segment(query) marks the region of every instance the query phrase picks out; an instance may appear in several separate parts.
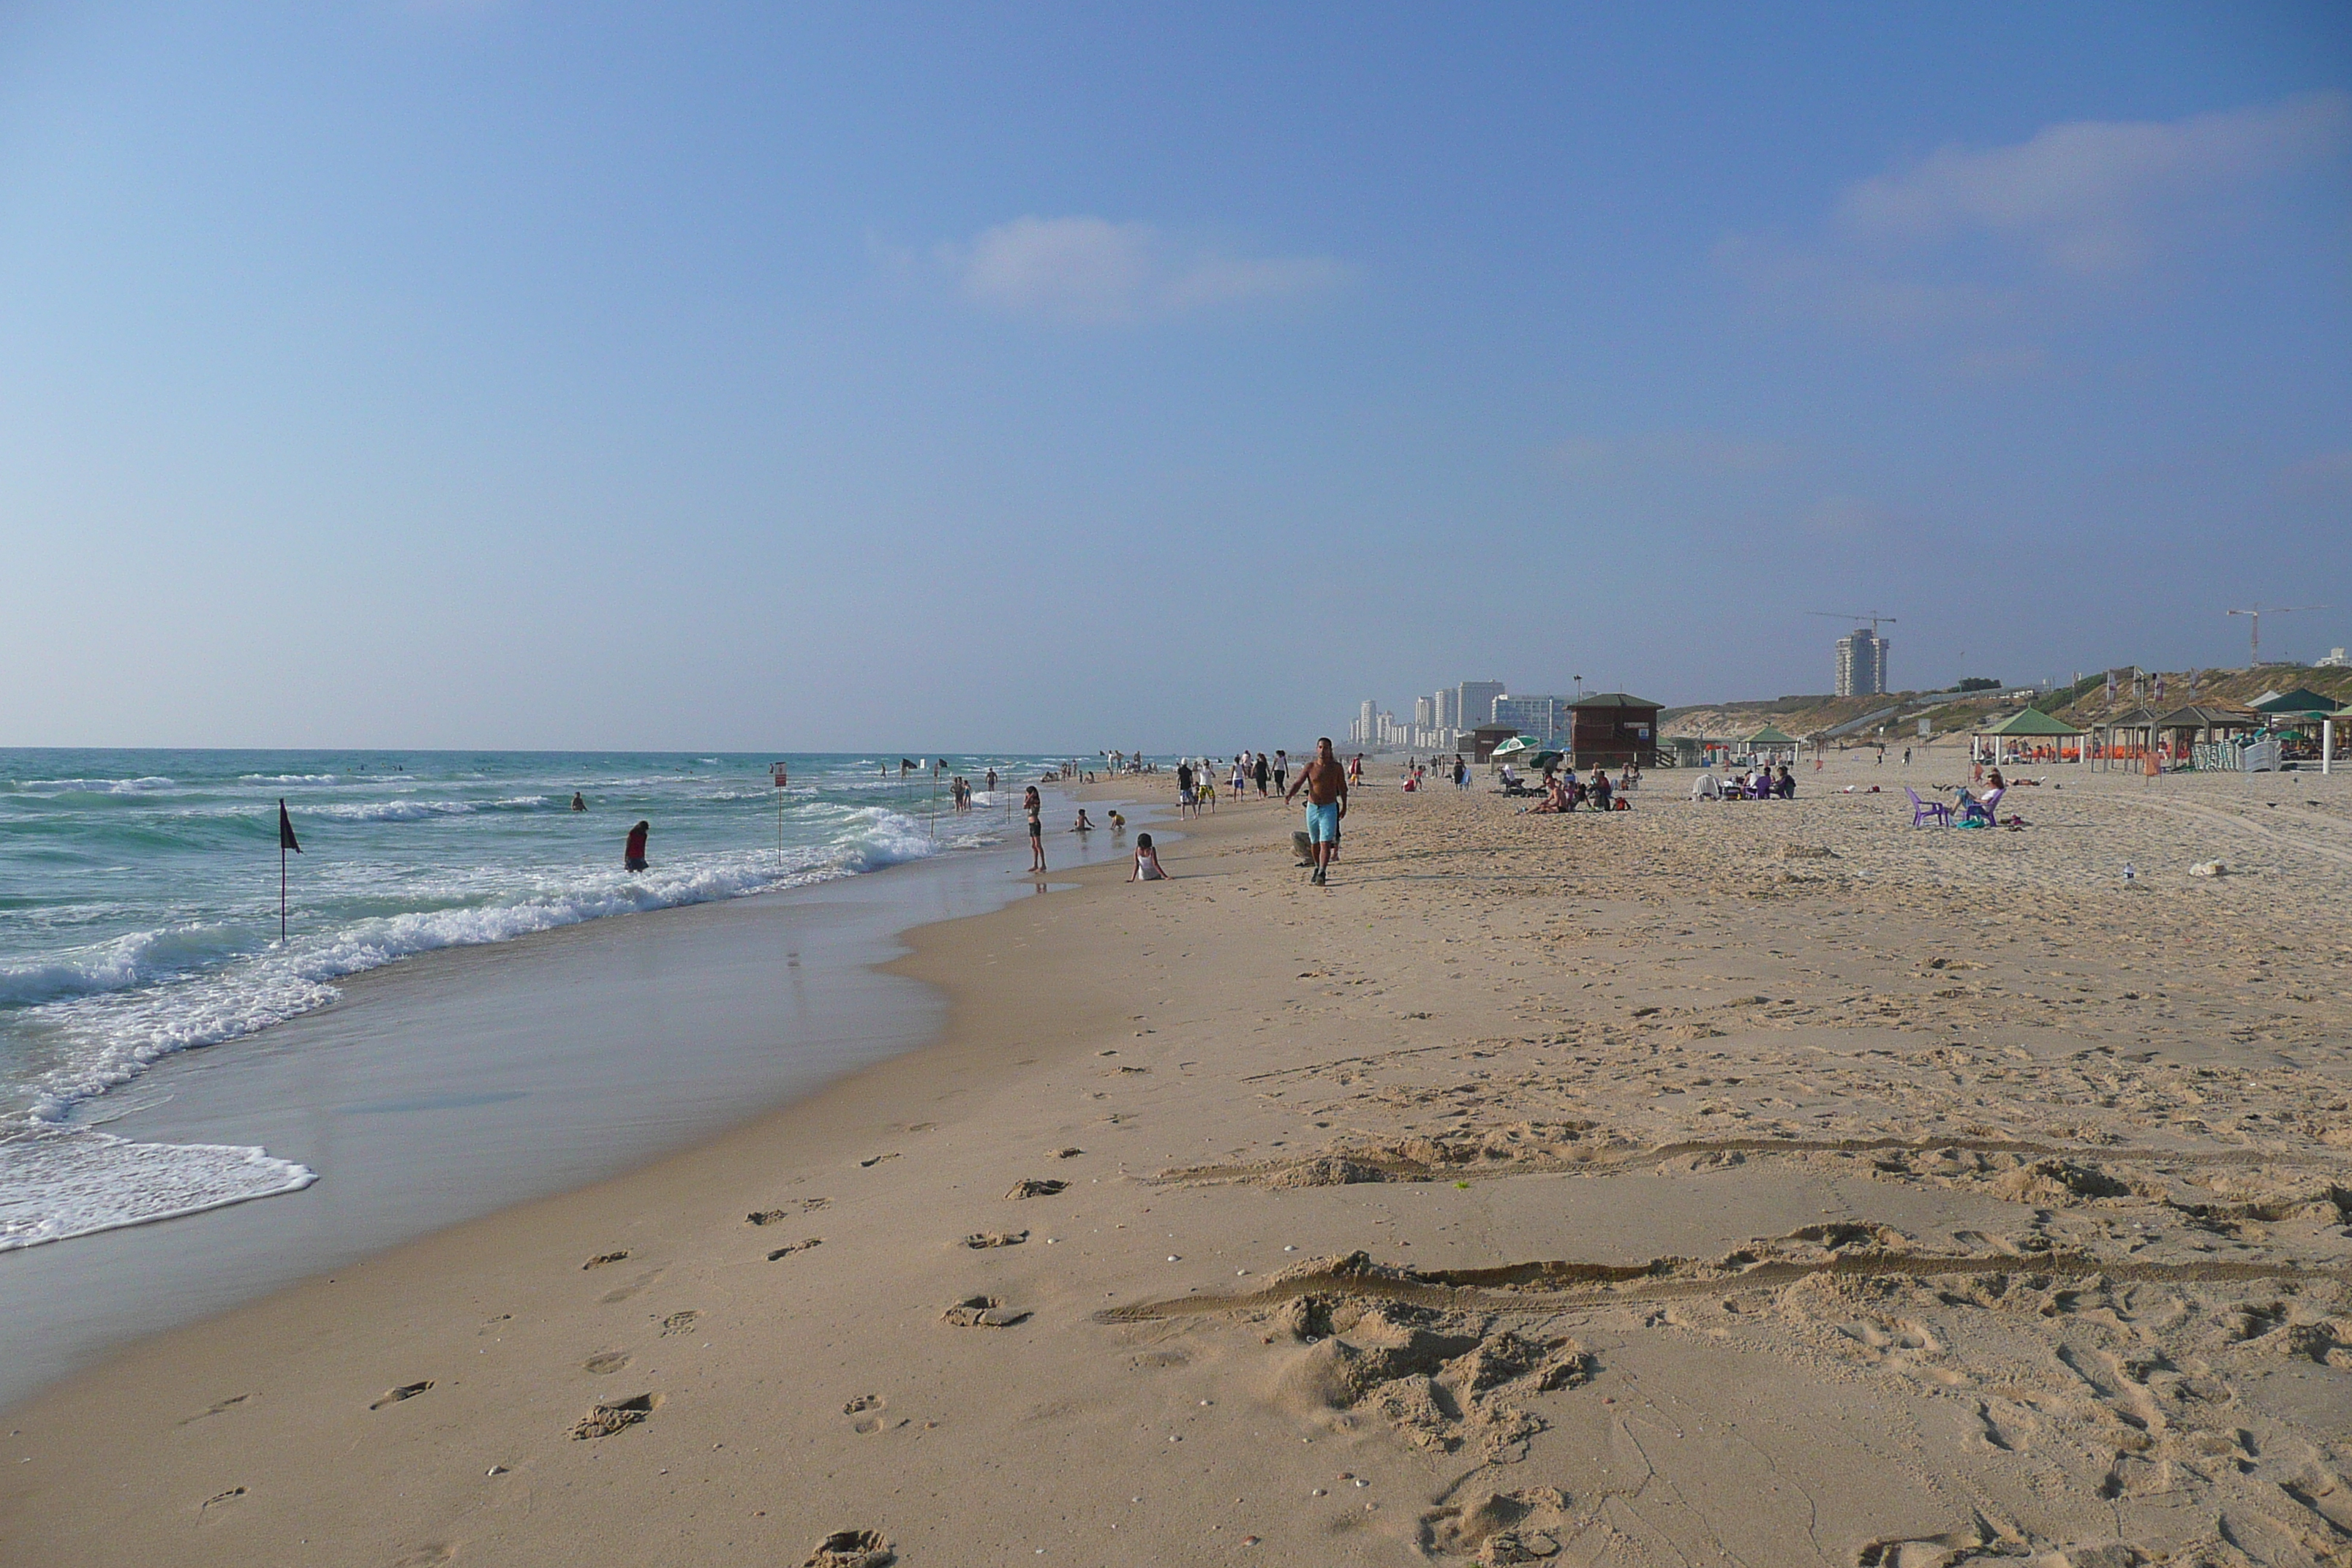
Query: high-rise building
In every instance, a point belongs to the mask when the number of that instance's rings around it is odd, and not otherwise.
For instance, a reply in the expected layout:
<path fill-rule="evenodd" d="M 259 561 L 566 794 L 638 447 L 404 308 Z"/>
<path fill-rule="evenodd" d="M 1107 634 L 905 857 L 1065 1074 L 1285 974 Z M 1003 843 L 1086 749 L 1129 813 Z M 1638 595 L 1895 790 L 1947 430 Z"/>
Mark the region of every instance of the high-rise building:
<path fill-rule="evenodd" d="M 1413 719 L 1412 723 L 1416 729 L 1426 730 L 1433 727 L 1435 723 L 1433 700 L 1428 697 L 1417 697 L 1414 700 Z"/>
<path fill-rule="evenodd" d="M 1460 728 L 1458 692 L 1451 689 L 1435 691 L 1432 700 L 1433 710 L 1433 726 L 1441 731 L 1449 731 Z"/>
<path fill-rule="evenodd" d="M 1456 688 L 1458 711 L 1454 727 L 1466 731 L 1495 722 L 1493 705 L 1495 700 L 1507 692 L 1507 683 L 1499 681 L 1465 681 Z"/>
<path fill-rule="evenodd" d="M 1841 697 L 1880 694 L 1887 690 L 1887 663 L 1892 643 L 1866 629 L 1859 628 L 1836 642 L 1836 695 Z"/>
<path fill-rule="evenodd" d="M 1542 742 L 1555 742 L 1566 730 L 1569 721 L 1569 699 L 1554 696 L 1528 696 L 1506 694 L 1493 700 L 1493 723 L 1516 725 L 1519 734 Z"/>

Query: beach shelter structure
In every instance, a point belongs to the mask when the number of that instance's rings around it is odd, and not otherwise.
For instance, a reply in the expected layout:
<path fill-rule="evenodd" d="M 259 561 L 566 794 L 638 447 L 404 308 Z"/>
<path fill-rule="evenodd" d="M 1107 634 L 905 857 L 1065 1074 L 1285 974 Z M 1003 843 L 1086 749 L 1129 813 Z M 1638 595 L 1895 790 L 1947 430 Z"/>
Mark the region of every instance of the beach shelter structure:
<path fill-rule="evenodd" d="M 2338 734 L 2346 732 L 2347 725 L 2352 725 L 2352 705 L 2322 718 L 2322 731 L 2321 771 L 2324 774 L 2332 773 L 2332 764 Z"/>
<path fill-rule="evenodd" d="M 2000 718 L 1982 722 L 1971 731 L 1972 750 L 1984 739 L 1991 740 L 1995 760 L 2004 760 L 2014 755 L 2018 747 L 2048 742 L 2060 761 L 2065 760 L 2065 741 L 2075 741 L 2075 762 L 2083 760 L 2083 739 L 2085 732 L 2040 710 L 2030 707 Z"/>
<path fill-rule="evenodd" d="M 1656 766 L 1658 718 L 1663 705 L 1622 691 L 1592 694 L 1568 705 L 1570 766 L 1580 770 L 1599 766 L 1620 768 L 1629 765 L 1649 768 Z"/>
<path fill-rule="evenodd" d="M 2256 713 L 2273 719 L 2294 716 L 2298 719 L 2333 714 L 2339 706 L 2336 700 L 2303 688 L 2296 688 L 2284 692 L 2268 692 L 2251 700 L 2246 706 Z"/>
<path fill-rule="evenodd" d="M 2164 718 L 2152 708 L 2142 706 L 2094 720 L 2089 726 L 2095 755 L 2111 764 L 2119 758 L 2141 758 L 2156 750 Z"/>
<path fill-rule="evenodd" d="M 2159 721 L 2159 732 L 2170 737 L 2173 752 L 2177 756 L 2189 752 L 2193 746 L 2214 744 L 2230 737 L 2261 728 L 2263 722 L 2261 715 L 2249 710 L 2217 704 L 2191 704 L 2166 715 Z"/>
<path fill-rule="evenodd" d="M 1784 760 L 1794 763 L 1801 743 L 1797 738 L 1790 735 L 1774 725 L 1769 723 L 1748 738 L 1746 743 L 1751 755 L 1768 759 L 1777 753 L 1786 752 Z"/>

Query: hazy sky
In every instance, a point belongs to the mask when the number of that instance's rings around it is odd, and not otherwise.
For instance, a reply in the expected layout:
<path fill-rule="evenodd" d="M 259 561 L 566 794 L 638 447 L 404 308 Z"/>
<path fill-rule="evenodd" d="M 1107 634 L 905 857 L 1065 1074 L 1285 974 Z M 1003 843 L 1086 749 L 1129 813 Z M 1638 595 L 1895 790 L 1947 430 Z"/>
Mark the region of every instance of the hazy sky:
<path fill-rule="evenodd" d="M 2243 604 L 2336 605 L 2264 620 L 2265 652 L 2305 658 L 2352 640 L 2352 9 L 2341 5 L 825 7 L 741 5 L 22 5 L 0 8 L 0 744 L 328 744 L 910 749 L 1275 746 L 1345 723 L 1356 702 L 1489 676 L 1535 692 L 1586 682 L 1675 700 L 1827 690 L 1837 624 L 1805 610 L 1889 612 L 1897 685 L 2244 661 Z"/>

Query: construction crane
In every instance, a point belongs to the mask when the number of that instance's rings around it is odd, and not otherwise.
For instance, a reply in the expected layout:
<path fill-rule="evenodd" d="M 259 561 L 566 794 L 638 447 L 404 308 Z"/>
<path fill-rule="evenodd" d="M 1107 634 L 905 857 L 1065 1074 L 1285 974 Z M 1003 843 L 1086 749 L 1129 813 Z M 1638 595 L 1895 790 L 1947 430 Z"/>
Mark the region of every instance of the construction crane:
<path fill-rule="evenodd" d="M 1867 613 L 1852 613 L 1807 611 L 1807 615 L 1854 623 L 1868 620 L 1874 638 L 1877 636 L 1877 628 L 1882 622 L 1888 624 L 1897 624 L 1898 618 L 1894 616 Z"/>
<path fill-rule="evenodd" d="M 2227 610 L 2226 615 L 2232 616 L 2243 616 L 2250 618 L 2251 629 L 2251 647 L 2250 668 L 2261 664 L 2259 637 L 2260 618 L 2265 612 L 2273 615 L 2330 608 L 2325 605 L 2292 606 L 2263 606 L 2257 605 L 2250 608 Z"/>

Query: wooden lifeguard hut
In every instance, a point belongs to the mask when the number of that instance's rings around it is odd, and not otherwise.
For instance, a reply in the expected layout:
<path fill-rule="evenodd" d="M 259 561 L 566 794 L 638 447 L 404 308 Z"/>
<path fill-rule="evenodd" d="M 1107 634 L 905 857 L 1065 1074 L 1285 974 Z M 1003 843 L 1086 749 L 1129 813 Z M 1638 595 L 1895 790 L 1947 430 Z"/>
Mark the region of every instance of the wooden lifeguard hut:
<path fill-rule="evenodd" d="M 1658 719 L 1663 705 L 1622 692 L 1593 694 L 1569 705 L 1570 722 L 1567 748 L 1572 768 L 1638 766 L 1646 769 L 1656 766 Z"/>

